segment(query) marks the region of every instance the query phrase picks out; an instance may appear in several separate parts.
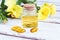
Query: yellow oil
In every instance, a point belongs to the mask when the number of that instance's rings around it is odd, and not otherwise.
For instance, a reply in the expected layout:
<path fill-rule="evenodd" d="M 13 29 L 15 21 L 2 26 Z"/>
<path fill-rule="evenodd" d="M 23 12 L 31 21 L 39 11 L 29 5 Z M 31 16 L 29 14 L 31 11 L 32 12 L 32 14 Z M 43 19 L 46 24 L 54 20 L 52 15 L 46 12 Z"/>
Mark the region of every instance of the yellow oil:
<path fill-rule="evenodd" d="M 23 16 L 22 19 L 22 23 L 23 27 L 27 28 L 36 27 L 38 26 L 38 17 L 36 16 Z"/>

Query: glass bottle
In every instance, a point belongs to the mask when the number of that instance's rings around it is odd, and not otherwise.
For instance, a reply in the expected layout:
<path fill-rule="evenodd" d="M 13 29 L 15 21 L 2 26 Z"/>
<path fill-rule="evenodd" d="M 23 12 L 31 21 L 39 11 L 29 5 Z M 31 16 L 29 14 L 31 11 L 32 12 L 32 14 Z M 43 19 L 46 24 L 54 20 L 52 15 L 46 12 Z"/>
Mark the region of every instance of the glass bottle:
<path fill-rule="evenodd" d="M 22 16 L 22 23 L 23 27 L 27 28 L 36 27 L 38 26 L 38 20 L 37 11 L 35 3 L 26 3 L 25 5 L 24 3 L 24 8 Z M 30 0 L 30 2 L 31 2 L 31 1 Z"/>

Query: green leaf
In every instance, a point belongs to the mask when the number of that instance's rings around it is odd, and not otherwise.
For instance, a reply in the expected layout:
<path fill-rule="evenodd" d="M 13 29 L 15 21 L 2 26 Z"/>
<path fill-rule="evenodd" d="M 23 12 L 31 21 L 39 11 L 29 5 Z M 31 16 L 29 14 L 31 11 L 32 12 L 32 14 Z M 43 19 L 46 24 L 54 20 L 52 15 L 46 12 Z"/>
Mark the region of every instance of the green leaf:
<path fill-rule="evenodd" d="M 23 0 L 23 3 L 32 3 L 36 2 L 36 0 Z"/>
<path fill-rule="evenodd" d="M 36 2 L 36 0 L 27 0 L 27 2 Z"/>
<path fill-rule="evenodd" d="M 5 11 L 3 10 L 7 9 L 7 6 L 3 3 L 5 3 L 5 0 L 2 0 L 1 5 L 1 10 Z"/>
<path fill-rule="evenodd" d="M 1 5 L 1 7 L 3 7 L 5 2 L 5 0 L 2 0 Z"/>
<path fill-rule="evenodd" d="M 2 18 L 0 14 L 0 23 L 2 23 Z"/>
<path fill-rule="evenodd" d="M 22 0 L 23 3 L 27 3 L 27 0 Z"/>
<path fill-rule="evenodd" d="M 7 7 L 5 4 L 4 6 L 5 0 L 2 0 L 1 4 L 0 13 L 0 23 L 4 21 L 5 20 L 7 20 L 7 16 L 6 18 L 7 12 L 4 10 L 8 8 Z"/>
<path fill-rule="evenodd" d="M 17 3 L 16 4 L 20 5 L 22 1 L 23 0 L 17 0 Z"/>

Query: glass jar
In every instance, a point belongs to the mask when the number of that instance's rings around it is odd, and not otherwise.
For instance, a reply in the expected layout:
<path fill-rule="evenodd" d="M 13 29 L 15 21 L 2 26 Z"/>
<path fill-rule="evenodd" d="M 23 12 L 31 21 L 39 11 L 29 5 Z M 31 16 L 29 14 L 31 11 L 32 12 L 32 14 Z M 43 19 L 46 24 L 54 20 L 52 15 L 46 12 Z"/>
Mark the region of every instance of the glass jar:
<path fill-rule="evenodd" d="M 24 6 L 24 8 L 22 16 L 22 23 L 23 27 L 27 28 L 36 27 L 38 26 L 38 19 L 36 6 L 34 3 L 28 3 L 24 4 L 23 8 Z"/>

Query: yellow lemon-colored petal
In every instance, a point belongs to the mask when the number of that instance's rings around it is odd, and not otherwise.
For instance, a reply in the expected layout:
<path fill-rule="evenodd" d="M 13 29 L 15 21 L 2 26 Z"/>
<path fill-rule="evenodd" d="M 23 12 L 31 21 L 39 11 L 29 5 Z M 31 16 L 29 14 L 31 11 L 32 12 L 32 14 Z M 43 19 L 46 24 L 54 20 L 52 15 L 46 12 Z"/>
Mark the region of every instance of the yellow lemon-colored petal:
<path fill-rule="evenodd" d="M 45 6 L 41 8 L 38 13 L 38 18 L 39 20 L 43 20 L 47 19 L 50 14 L 50 8 L 46 6 Z"/>
<path fill-rule="evenodd" d="M 10 7 L 16 4 L 16 0 L 6 0 L 5 3 L 8 7 Z"/>
<path fill-rule="evenodd" d="M 50 4 L 46 2 L 42 5 L 45 6 L 50 6 Z"/>
<path fill-rule="evenodd" d="M 49 8 L 50 4 L 46 2 L 39 8 L 43 8 L 44 6 L 48 6 Z"/>
<path fill-rule="evenodd" d="M 53 15 L 51 16 L 55 15 L 56 11 L 56 5 L 52 4 L 50 6 L 51 14 L 49 15 Z"/>
<path fill-rule="evenodd" d="M 23 8 L 21 6 L 17 5 L 13 5 L 13 6 L 7 8 L 7 12 L 10 12 L 12 16 L 13 15 L 14 15 L 16 19 L 17 18 L 20 18 Z"/>

